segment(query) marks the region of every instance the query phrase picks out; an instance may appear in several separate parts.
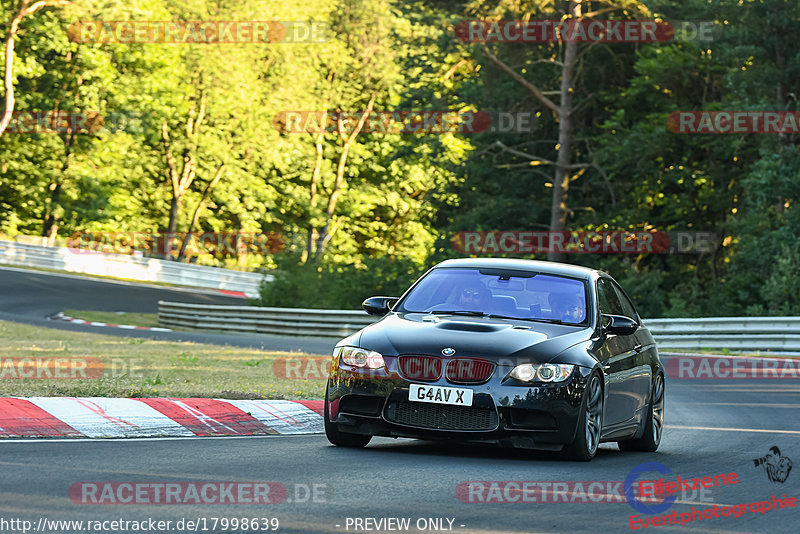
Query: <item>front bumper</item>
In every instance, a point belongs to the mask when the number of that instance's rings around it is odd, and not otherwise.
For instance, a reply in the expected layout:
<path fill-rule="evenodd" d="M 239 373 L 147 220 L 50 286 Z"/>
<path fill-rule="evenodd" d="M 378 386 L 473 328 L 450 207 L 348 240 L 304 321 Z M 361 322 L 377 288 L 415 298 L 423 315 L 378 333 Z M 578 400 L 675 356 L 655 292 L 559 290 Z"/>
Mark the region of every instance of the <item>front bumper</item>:
<path fill-rule="evenodd" d="M 337 357 L 332 362 L 326 401 L 331 422 L 337 424 L 341 432 L 378 436 L 486 442 L 517 448 L 560 450 L 563 445 L 573 441 L 578 423 L 582 397 L 591 369 L 577 366 L 568 380 L 557 384 L 538 383 L 531 385 L 520 383 L 507 377 L 512 367 L 498 365 L 490 379 L 481 385 L 466 385 L 448 382 L 444 377 L 434 382 L 410 381 L 399 375 L 396 357 L 384 356 L 386 368 L 375 371 L 356 369 L 340 363 Z M 473 389 L 473 405 L 466 407 L 409 401 L 409 387 L 411 383 Z"/>

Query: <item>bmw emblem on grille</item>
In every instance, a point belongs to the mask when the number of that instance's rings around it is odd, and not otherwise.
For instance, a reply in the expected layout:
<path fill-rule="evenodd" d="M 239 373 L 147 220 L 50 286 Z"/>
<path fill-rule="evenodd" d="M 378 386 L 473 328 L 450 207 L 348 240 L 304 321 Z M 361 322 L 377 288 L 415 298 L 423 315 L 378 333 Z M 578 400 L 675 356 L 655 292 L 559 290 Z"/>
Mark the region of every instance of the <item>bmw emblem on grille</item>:
<path fill-rule="evenodd" d="M 442 354 L 445 356 L 451 356 L 455 354 L 455 349 L 449 347 L 442 349 Z"/>

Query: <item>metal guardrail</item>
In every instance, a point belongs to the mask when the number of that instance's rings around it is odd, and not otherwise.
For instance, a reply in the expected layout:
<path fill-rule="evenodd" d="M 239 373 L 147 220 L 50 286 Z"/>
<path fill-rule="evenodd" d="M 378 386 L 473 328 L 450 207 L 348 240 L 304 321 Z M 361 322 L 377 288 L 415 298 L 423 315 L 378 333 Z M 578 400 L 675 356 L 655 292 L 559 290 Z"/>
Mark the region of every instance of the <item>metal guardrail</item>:
<path fill-rule="evenodd" d="M 342 338 L 374 322 L 378 319 L 361 311 L 257 307 L 245 306 L 213 306 L 159 301 L 159 324 L 168 327 L 286 335 Z M 771 317 L 735 318 L 670 319 L 647 319 L 643 322 L 652 332 L 660 348 L 701 349 L 706 348 L 757 351 L 800 351 L 800 317 Z"/>
<path fill-rule="evenodd" d="M 361 311 L 301 309 L 265 307 L 204 305 L 159 301 L 158 319 L 160 325 L 180 328 L 285 335 L 342 338 L 374 322 L 378 319 Z"/>
<path fill-rule="evenodd" d="M 257 297 L 260 284 L 265 275 L 258 273 L 244 272 L 206 266 L 189 264 L 152 258 L 145 258 L 89 251 L 74 251 L 65 247 L 52 247 L 19 243 L 0 240 L 0 264 L 61 270 L 77 273 L 100 275 L 144 281 L 154 281 L 189 286 L 240 292 L 250 297 Z M 265 276 L 268 280 L 272 278 L 269 274 Z"/>
<path fill-rule="evenodd" d="M 800 317 L 717 317 L 711 318 L 651 319 L 644 320 L 645 325 L 649 328 L 661 348 L 701 349 L 705 348 L 756 351 L 800 351 Z"/>

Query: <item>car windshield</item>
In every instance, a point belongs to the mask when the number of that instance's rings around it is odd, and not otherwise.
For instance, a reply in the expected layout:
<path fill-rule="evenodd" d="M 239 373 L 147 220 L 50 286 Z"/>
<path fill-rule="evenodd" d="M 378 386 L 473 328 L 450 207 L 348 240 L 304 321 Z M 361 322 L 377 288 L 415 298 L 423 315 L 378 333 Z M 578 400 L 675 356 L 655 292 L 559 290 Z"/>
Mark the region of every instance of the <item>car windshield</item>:
<path fill-rule="evenodd" d="M 498 271 L 494 269 L 463 269 L 442 268 L 434 270 L 422 279 L 404 299 L 397 311 L 406 312 L 475 315 L 489 315 L 507 318 L 569 324 L 586 324 L 588 319 L 586 301 L 586 286 L 583 281 L 554 275 L 513 271 Z"/>

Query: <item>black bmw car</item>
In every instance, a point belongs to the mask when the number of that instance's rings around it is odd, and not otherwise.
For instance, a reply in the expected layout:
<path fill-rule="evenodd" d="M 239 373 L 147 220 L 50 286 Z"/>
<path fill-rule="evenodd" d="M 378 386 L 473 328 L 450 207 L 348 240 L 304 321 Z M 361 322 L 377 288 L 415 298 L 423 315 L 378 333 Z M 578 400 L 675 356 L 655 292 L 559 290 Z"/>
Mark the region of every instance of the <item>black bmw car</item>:
<path fill-rule="evenodd" d="M 592 269 L 550 262 L 487 258 L 444 261 L 425 273 L 401 298 L 371 297 L 363 305 L 367 312 L 384 318 L 339 342 L 335 348 L 326 393 L 324 419 L 327 439 L 338 446 L 363 447 L 375 436 L 490 442 L 509 447 L 563 451 L 571 458 L 586 461 L 593 458 L 600 442 L 616 441 L 622 450 L 656 451 L 662 437 L 664 410 L 664 370 L 654 341 L 626 294 L 608 274 Z"/>

